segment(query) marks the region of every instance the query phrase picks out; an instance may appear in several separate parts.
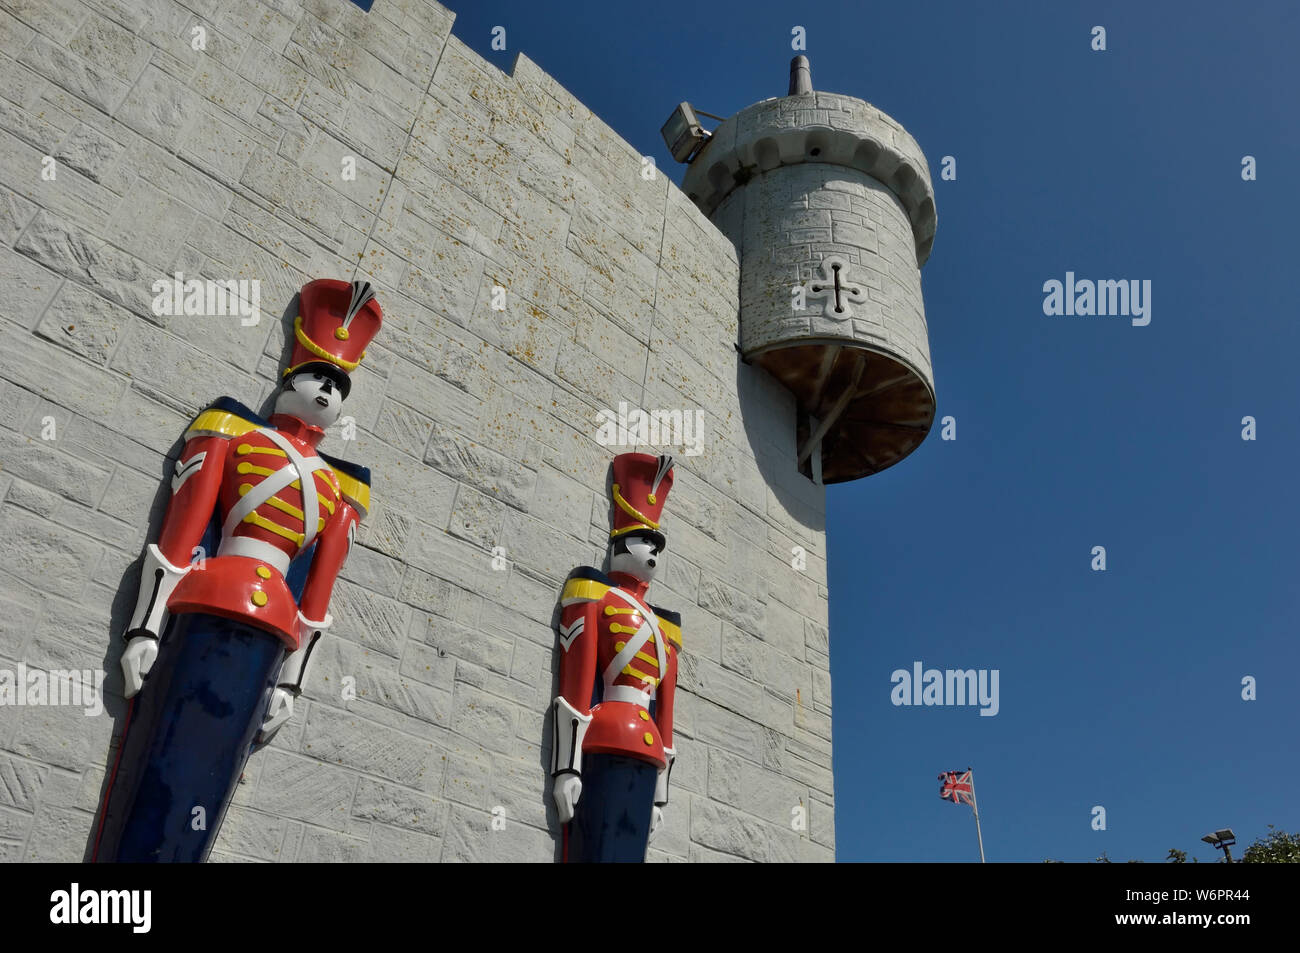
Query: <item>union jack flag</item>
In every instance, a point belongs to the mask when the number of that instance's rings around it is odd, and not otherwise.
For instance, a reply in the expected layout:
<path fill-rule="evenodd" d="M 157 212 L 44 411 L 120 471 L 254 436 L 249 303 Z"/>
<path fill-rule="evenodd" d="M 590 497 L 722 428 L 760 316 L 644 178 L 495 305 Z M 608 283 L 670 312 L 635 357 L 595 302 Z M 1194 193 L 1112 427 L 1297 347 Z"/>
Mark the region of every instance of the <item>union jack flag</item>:
<path fill-rule="evenodd" d="M 937 777 L 943 782 L 939 794 L 941 798 L 950 800 L 954 803 L 964 803 L 974 807 L 974 801 L 972 775 L 971 769 L 967 769 L 964 773 L 953 771 L 942 773 Z"/>

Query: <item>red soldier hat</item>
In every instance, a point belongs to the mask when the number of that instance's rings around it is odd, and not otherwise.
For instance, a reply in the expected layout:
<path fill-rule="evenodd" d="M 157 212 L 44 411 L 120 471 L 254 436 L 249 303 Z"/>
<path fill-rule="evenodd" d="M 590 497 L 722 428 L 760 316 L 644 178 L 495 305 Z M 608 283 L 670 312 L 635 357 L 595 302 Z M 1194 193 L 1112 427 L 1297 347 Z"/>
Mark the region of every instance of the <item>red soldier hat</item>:
<path fill-rule="evenodd" d="M 611 493 L 615 506 L 613 528 L 609 536 L 613 539 L 635 531 L 655 537 L 661 546 L 665 543 L 665 535 L 659 522 L 674 479 L 672 456 L 635 453 L 617 455 L 614 460 Z"/>
<path fill-rule="evenodd" d="M 382 313 L 371 284 L 365 280 L 349 282 L 332 279 L 317 279 L 301 288 L 299 313 L 294 322 L 295 342 L 284 376 L 303 371 L 322 371 L 333 374 L 345 398 L 350 387 L 349 374 L 359 365 L 367 346 L 377 333 L 382 322 Z"/>

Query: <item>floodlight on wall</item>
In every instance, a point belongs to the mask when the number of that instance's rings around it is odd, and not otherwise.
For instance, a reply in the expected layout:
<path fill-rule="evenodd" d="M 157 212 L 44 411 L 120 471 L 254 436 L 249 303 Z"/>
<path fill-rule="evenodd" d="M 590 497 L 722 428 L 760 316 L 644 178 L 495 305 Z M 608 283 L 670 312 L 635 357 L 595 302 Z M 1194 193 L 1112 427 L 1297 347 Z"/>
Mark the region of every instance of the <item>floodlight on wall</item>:
<path fill-rule="evenodd" d="M 704 130 L 699 122 L 694 109 L 690 103 L 683 102 L 678 105 L 662 128 L 661 133 L 664 140 L 675 160 L 683 163 L 688 162 L 710 137 L 710 133 Z"/>

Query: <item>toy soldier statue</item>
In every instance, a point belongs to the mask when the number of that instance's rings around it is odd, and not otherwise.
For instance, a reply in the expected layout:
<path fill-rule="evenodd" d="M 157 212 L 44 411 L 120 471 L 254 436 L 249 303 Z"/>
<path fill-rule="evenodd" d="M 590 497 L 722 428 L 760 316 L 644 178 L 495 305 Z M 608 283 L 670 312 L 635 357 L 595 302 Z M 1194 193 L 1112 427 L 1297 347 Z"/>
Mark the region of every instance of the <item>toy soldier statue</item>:
<path fill-rule="evenodd" d="M 673 759 L 672 712 L 681 642 L 680 615 L 646 604 L 645 596 L 667 542 L 659 521 L 673 480 L 672 457 L 632 453 L 617 456 L 613 462 L 612 498 L 615 505 L 608 576 L 588 566 L 573 570 L 562 592 L 560 692 L 554 703 L 553 778 L 559 818 L 565 825 L 565 860 L 573 862 L 644 862 L 647 842 L 661 824 Z"/>
<path fill-rule="evenodd" d="M 205 861 L 252 747 L 264 745 L 291 716 L 316 642 L 332 622 L 327 605 L 369 500 L 369 471 L 316 452 L 327 428 L 338 419 L 355 370 L 383 318 L 369 282 L 311 281 L 302 289 L 291 360 L 268 421 L 232 399 L 223 397 L 199 414 L 187 430 L 158 541 L 146 548 L 137 604 L 128 626 L 122 664 L 129 707 L 119 752 L 105 796 L 93 856 L 96 861 Z"/>

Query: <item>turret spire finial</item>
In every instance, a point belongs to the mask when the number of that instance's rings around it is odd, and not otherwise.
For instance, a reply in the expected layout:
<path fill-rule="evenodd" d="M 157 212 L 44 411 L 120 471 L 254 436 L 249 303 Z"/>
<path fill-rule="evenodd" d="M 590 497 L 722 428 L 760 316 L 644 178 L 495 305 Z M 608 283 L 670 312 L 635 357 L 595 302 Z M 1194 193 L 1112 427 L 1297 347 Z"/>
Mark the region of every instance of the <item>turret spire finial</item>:
<path fill-rule="evenodd" d="M 790 66 L 789 88 L 788 96 L 807 94 L 813 92 L 810 63 L 808 57 L 804 55 L 798 55 L 792 59 Z"/>

